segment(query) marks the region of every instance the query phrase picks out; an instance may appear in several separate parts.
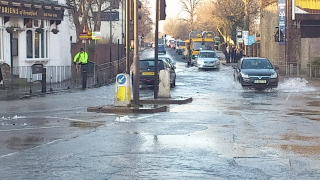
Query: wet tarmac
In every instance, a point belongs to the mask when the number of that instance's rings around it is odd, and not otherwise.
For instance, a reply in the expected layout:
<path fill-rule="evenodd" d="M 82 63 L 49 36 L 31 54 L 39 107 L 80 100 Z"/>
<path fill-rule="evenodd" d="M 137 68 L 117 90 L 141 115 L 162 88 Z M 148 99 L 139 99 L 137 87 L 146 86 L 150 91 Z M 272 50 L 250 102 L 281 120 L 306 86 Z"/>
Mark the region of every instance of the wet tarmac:
<path fill-rule="evenodd" d="M 177 78 L 176 87 L 171 89 L 171 95 L 175 97 L 193 97 L 192 103 L 168 105 L 169 111 L 150 114 L 118 114 L 85 112 L 87 107 L 92 106 L 112 104 L 115 90 L 113 85 L 78 92 L 54 94 L 17 101 L 0 101 L 0 179 L 30 180 L 41 179 L 85 180 L 89 179 L 100 180 L 119 180 L 152 179 L 156 180 L 173 179 L 197 180 L 202 179 L 272 179 L 304 179 L 313 180 L 320 179 L 320 133 L 319 114 L 320 98 L 319 87 L 302 78 L 282 78 L 278 88 L 271 90 L 259 91 L 242 88 L 233 78 L 233 68 L 223 65 L 219 71 L 200 71 L 195 67 L 187 67 L 185 61 L 172 50 L 169 55 L 177 60 Z M 153 97 L 153 88 L 141 88 L 140 97 Z M 142 56 L 152 54 L 152 50 L 146 50 Z"/>

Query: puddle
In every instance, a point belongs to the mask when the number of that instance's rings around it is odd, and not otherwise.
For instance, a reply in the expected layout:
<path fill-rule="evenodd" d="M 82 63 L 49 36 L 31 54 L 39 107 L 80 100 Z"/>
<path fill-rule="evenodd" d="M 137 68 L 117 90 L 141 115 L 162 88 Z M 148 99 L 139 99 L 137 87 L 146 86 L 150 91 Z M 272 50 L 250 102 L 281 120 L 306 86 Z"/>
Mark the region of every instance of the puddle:
<path fill-rule="evenodd" d="M 27 148 L 34 147 L 41 144 L 41 143 L 44 139 L 39 137 L 33 136 L 27 136 L 25 137 L 21 137 L 23 138 L 17 137 L 13 137 L 7 140 L 7 147 L 10 149 L 19 150 L 23 150 Z"/>
<path fill-rule="evenodd" d="M 93 122 L 77 121 L 72 121 L 71 123 L 70 121 L 70 126 L 72 127 L 87 128 L 95 128 L 100 126 L 104 124 L 105 123 L 99 122 Z"/>
<path fill-rule="evenodd" d="M 307 105 L 310 106 L 316 106 L 316 107 L 320 106 L 320 101 L 311 101 L 313 102 L 308 102 Z"/>
<path fill-rule="evenodd" d="M 291 152 L 296 154 L 311 155 L 318 155 L 320 151 L 320 146 L 313 146 L 297 145 L 280 145 L 280 148 L 284 151 Z"/>

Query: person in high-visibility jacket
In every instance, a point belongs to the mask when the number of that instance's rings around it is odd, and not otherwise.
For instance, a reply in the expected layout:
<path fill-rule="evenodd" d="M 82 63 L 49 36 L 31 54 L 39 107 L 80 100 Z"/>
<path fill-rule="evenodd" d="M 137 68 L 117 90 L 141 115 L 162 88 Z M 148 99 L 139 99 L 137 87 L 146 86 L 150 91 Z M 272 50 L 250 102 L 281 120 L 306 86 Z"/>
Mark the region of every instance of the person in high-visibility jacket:
<path fill-rule="evenodd" d="M 82 65 L 84 65 L 88 64 L 88 53 L 83 50 L 85 49 L 81 48 L 80 47 L 80 52 L 78 52 L 74 57 L 73 62 L 76 66 L 76 63 L 78 63 Z"/>

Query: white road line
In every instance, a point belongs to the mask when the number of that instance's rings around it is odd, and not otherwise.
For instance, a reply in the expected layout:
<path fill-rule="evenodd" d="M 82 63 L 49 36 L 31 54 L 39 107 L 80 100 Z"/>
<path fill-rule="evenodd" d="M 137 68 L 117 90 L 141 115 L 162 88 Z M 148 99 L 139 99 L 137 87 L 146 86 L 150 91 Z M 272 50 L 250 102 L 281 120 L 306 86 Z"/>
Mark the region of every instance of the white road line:
<path fill-rule="evenodd" d="M 286 99 L 285 98 L 286 101 L 289 100 L 291 94 L 289 93 Z"/>
<path fill-rule="evenodd" d="M 43 127 L 29 128 L 14 129 L 0 130 L 0 132 L 4 132 L 17 131 L 27 130 L 42 129 L 47 129 L 58 128 L 62 128 L 62 126 L 52 126 L 48 127 Z"/>
<path fill-rule="evenodd" d="M 28 150 L 30 150 L 38 148 L 42 146 L 49 145 L 59 141 L 66 140 L 64 139 L 59 139 L 52 141 L 45 144 L 43 144 L 30 148 L 24 150 L 19 152 L 10 153 L 5 155 L 0 156 L 0 159 L 6 157 L 12 156 L 21 152 Z"/>
<path fill-rule="evenodd" d="M 42 116 L 45 118 L 58 119 L 72 121 L 76 121 L 87 122 L 91 122 L 89 121 L 81 120 L 77 119 L 67 118 L 60 117 L 48 116 Z"/>
<path fill-rule="evenodd" d="M 152 117 L 160 115 L 158 114 L 152 114 L 154 115 L 149 115 L 141 117 L 136 118 L 138 119 L 143 119 Z"/>

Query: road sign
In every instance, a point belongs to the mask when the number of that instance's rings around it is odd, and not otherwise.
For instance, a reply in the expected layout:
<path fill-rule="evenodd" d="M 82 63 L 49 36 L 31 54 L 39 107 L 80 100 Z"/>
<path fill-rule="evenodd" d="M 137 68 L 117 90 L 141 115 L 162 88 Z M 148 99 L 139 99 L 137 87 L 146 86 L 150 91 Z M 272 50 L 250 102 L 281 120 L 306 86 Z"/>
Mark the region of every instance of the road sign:
<path fill-rule="evenodd" d="M 249 32 L 248 31 L 244 31 L 242 32 L 242 36 L 244 43 L 244 45 L 248 45 L 248 38 Z"/>
<path fill-rule="evenodd" d="M 79 38 L 82 40 L 91 40 L 92 39 L 92 35 L 91 31 L 87 31 L 89 32 L 85 32 L 79 33 Z"/>
<path fill-rule="evenodd" d="M 101 32 L 92 32 L 92 38 L 93 40 L 102 39 Z"/>
<path fill-rule="evenodd" d="M 119 12 L 117 11 L 109 11 L 105 10 L 107 11 L 102 11 L 101 13 L 100 20 L 103 21 L 119 21 Z M 95 11 L 93 14 L 93 17 L 96 17 L 97 15 L 97 14 Z"/>
<path fill-rule="evenodd" d="M 126 83 L 126 78 L 124 74 L 121 74 L 117 76 L 117 81 L 119 84 L 123 84 Z"/>
<path fill-rule="evenodd" d="M 251 45 L 255 43 L 255 37 L 253 36 L 248 36 L 248 45 Z"/>

